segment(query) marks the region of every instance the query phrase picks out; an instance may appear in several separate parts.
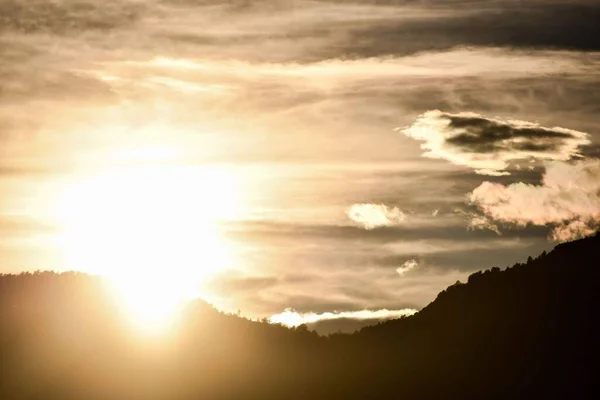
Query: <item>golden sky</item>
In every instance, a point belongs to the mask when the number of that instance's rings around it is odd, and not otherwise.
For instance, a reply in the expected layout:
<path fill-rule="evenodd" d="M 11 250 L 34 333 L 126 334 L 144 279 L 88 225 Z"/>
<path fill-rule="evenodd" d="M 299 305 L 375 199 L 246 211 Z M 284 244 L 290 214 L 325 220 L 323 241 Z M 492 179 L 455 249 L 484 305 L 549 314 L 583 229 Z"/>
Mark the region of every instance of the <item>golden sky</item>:
<path fill-rule="evenodd" d="M 559 242 L 591 234 L 600 226 L 599 167 L 600 41 L 596 25 L 599 8 L 593 1 L 444 1 L 172 0 L 0 0 L 0 272 L 46 269 L 75 269 L 112 276 L 127 290 L 140 294 L 136 301 L 201 295 L 225 310 L 239 310 L 256 318 L 280 314 L 289 321 L 396 316 L 425 306 L 439 290 L 478 269 L 518 262 Z M 131 288 L 139 275 L 147 277 L 144 287 Z"/>

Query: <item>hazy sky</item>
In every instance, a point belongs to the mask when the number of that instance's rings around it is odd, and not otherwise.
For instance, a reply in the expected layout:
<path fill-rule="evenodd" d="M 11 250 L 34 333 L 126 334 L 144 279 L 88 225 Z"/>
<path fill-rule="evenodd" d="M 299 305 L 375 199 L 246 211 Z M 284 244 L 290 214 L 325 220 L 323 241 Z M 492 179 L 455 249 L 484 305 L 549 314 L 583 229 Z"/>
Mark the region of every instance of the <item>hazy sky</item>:
<path fill-rule="evenodd" d="M 600 6 L 596 0 L 337 0 L 325 1 L 283 0 L 0 0 L 0 272 L 65 268 L 142 276 L 146 273 L 163 283 L 187 282 L 220 307 L 258 318 L 286 312 L 286 321 L 396 316 L 424 306 L 442 289 L 478 269 L 514 264 L 559 242 L 588 235 L 600 227 Z"/>

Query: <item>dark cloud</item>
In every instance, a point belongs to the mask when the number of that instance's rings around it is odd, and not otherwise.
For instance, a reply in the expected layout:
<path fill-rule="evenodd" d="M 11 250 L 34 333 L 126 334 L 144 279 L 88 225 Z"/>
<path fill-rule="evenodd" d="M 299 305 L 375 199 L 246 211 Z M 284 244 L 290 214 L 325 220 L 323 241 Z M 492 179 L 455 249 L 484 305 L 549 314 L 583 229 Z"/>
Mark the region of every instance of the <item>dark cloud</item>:
<path fill-rule="evenodd" d="M 106 32 L 121 28 L 129 28 L 149 17 L 152 23 L 140 25 L 131 30 L 123 42 L 164 52 L 183 52 L 178 43 L 193 46 L 186 53 L 196 53 L 201 48 L 206 55 L 258 60 L 306 62 L 337 58 L 348 59 L 391 55 L 400 56 L 426 51 L 445 50 L 458 46 L 501 46 L 519 48 L 588 50 L 600 50 L 600 42 L 597 21 L 600 16 L 600 5 L 590 1 L 513 2 L 509 1 L 426 1 L 422 2 L 396 1 L 349 2 L 345 1 L 249 1 L 239 0 L 223 1 L 168 0 L 142 2 L 127 0 L 110 0 L 99 2 L 76 0 L 53 2 L 42 0 L 23 1 L 15 0 L 0 0 L 0 31 L 27 35 L 41 33 L 63 36 L 78 35 L 87 31 Z M 194 29 L 198 24 L 207 25 L 210 29 Z"/>
<path fill-rule="evenodd" d="M 348 55 L 364 57 L 369 56 L 408 54 L 421 51 L 443 50 L 457 46 L 503 46 L 515 48 L 546 49 L 559 49 L 595 51 L 600 49 L 600 27 L 597 22 L 600 18 L 600 5 L 595 2 L 564 1 L 560 2 L 498 2 L 469 2 L 470 12 L 461 11 L 441 18 L 428 18 L 400 23 L 394 22 L 359 28 L 351 32 L 349 41 L 343 51 Z M 468 2 L 456 2 L 464 5 Z"/>
<path fill-rule="evenodd" d="M 563 140 L 580 139 L 574 133 L 557 131 L 541 127 L 516 126 L 482 117 L 445 114 L 441 118 L 448 120 L 448 129 L 462 132 L 448 138 L 446 143 L 478 153 L 487 153 L 509 150 L 521 150 L 535 152 L 558 151 Z"/>
<path fill-rule="evenodd" d="M 537 123 L 510 119 L 491 118 L 468 112 L 452 114 L 434 110 L 421 115 L 414 124 L 402 131 L 406 136 L 425 142 L 420 146 L 426 150 L 424 157 L 445 159 L 455 164 L 471 167 L 478 173 L 489 175 L 509 175 L 507 168 L 511 162 L 528 159 L 537 160 L 558 160 L 563 161 L 580 156 L 579 148 L 589 144 L 588 134 L 570 129 L 555 127 L 544 127 Z"/>
<path fill-rule="evenodd" d="M 342 239 L 349 240 L 359 240 L 363 242 L 383 242 L 398 239 L 408 240 L 431 239 L 453 239 L 461 241 L 485 241 L 497 237 L 496 233 L 483 231 L 479 232 L 469 230 L 462 224 L 462 220 L 455 220 L 440 222 L 440 225 L 433 224 L 428 226 L 412 226 L 408 224 L 404 226 L 383 227 L 367 230 L 357 226 L 346 226 L 288 223 L 271 221 L 253 222 L 241 222 L 233 224 L 229 224 L 229 228 L 225 229 L 224 235 L 233 239 L 250 243 L 254 241 L 291 239 L 300 240 L 311 238 L 315 240 L 325 239 L 338 240 Z M 547 229 L 538 228 L 517 232 L 506 232 L 506 237 L 531 237 L 544 238 L 547 234 Z"/>
<path fill-rule="evenodd" d="M 170 38 L 206 45 L 234 46 L 255 43 L 259 45 L 269 41 L 294 41 L 295 46 L 302 47 L 308 44 L 307 51 L 299 57 L 304 61 L 313 61 L 332 58 L 359 58 L 392 55 L 406 55 L 424 51 L 445 50 L 458 46 L 494 46 L 537 49 L 561 49 L 591 51 L 600 49 L 600 34 L 597 22 L 600 18 L 600 5 L 592 1 L 530 1 L 526 3 L 510 1 L 343 1 L 295 2 L 269 1 L 210 1 L 170 0 L 163 3 L 199 12 L 204 8 L 218 7 L 221 11 L 218 19 L 245 15 L 255 16 L 260 13 L 271 13 L 264 21 L 266 27 L 275 19 L 290 18 L 290 25 L 278 32 L 264 32 L 248 31 L 224 35 L 213 35 L 200 32 L 173 34 Z M 308 11 L 315 13 L 312 20 L 302 22 L 292 13 Z M 334 7 L 338 15 L 348 14 L 348 18 L 332 18 L 327 15 Z M 316 38 L 320 38 L 321 46 L 311 46 L 308 42 Z M 262 57 L 270 57 L 264 54 L 256 54 Z M 387 9 L 387 15 L 381 11 Z"/>
<path fill-rule="evenodd" d="M 46 33 L 62 35 L 71 34 L 89 30 L 105 31 L 129 25 L 139 19 L 141 3 L 125 0 L 105 0 L 100 2 L 90 1 L 80 1 L 70 0 L 58 2 L 42 0 L 30 0 L 26 1 L 14 0 L 0 0 L 0 32 L 12 32 L 28 34 L 35 33 Z"/>
<path fill-rule="evenodd" d="M 586 147 L 582 152 L 582 154 L 587 158 L 593 158 L 600 159 L 600 144 L 596 144 Z"/>

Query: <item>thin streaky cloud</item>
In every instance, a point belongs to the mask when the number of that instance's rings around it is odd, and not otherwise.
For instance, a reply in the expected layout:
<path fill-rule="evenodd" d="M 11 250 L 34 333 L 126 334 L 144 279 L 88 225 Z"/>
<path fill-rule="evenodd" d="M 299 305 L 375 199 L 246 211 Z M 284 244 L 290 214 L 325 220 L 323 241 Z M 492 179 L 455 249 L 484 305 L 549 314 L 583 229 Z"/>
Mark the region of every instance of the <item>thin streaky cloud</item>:
<path fill-rule="evenodd" d="M 287 309 L 283 312 L 272 316 L 268 319 L 271 323 L 280 324 L 292 327 L 313 323 L 326 320 L 350 319 L 359 320 L 366 320 L 375 319 L 380 320 L 400 318 L 414 314 L 418 311 L 413 309 L 390 310 L 386 309 L 376 310 L 346 311 L 348 312 L 328 312 L 319 314 L 315 313 L 299 313 L 291 309 Z"/>

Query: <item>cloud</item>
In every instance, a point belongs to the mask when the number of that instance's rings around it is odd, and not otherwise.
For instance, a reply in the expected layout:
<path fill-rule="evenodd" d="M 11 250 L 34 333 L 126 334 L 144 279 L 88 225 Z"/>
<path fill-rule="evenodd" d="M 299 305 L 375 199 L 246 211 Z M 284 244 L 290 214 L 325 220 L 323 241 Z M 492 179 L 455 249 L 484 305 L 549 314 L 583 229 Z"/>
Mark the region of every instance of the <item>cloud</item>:
<path fill-rule="evenodd" d="M 587 160 L 572 164 L 561 162 L 548 163 L 540 186 L 519 182 L 507 186 L 485 181 L 469 195 L 469 202 L 477 207 L 482 214 L 471 220 L 471 226 L 477 228 L 497 228 L 496 224 L 507 224 L 522 227 L 529 225 L 540 226 L 553 226 L 552 239 L 561 242 L 592 235 L 600 226 L 600 160 Z"/>
<path fill-rule="evenodd" d="M 407 136 L 424 142 L 420 147 L 426 151 L 423 155 L 429 158 L 446 159 L 454 164 L 470 167 L 480 174 L 497 176 L 510 174 L 507 170 L 510 162 L 526 159 L 565 161 L 578 156 L 578 148 L 591 143 L 586 133 L 559 127 L 544 127 L 537 123 L 512 119 L 490 118 L 471 112 L 452 114 L 436 110 L 423 113 L 410 127 L 400 130 Z"/>
<path fill-rule="evenodd" d="M 428 1 L 410 2 L 405 0 L 339 1 L 301 1 L 288 2 L 263 0 L 259 2 L 237 1 L 215 1 L 171 0 L 161 5 L 176 3 L 177 7 L 163 7 L 164 18 L 180 22 L 167 24 L 154 35 L 157 40 L 168 38 L 176 46 L 186 43 L 202 47 L 205 53 L 247 52 L 246 57 L 260 58 L 299 59 L 310 61 L 339 58 L 343 59 L 414 54 L 425 51 L 446 50 L 460 46 L 505 47 L 509 48 L 540 49 L 600 50 L 600 40 L 597 34 L 597 23 L 600 7 L 591 0 L 578 1 L 572 0 L 530 0 L 525 4 L 511 0 L 447 1 Z M 200 31 L 194 28 L 199 25 L 206 27 Z M 212 6 L 199 8 L 199 4 Z"/>
<path fill-rule="evenodd" d="M 476 46 L 497 46 L 527 49 L 563 49 L 592 51 L 600 49 L 597 21 L 600 14 L 600 6 L 592 0 L 575 1 L 571 0 L 548 1 L 544 0 L 531 0 L 527 2 L 515 2 L 511 0 L 491 1 L 487 0 L 473 1 L 459 1 L 451 1 L 451 6 L 446 8 L 432 6 L 434 2 L 419 2 L 430 16 L 423 14 L 421 18 L 401 23 L 397 21 L 384 21 L 379 24 L 353 27 L 348 34 L 350 40 L 346 41 L 343 52 L 365 56 L 378 56 L 386 54 L 404 54 L 434 49 L 441 50 L 463 45 Z"/>
<path fill-rule="evenodd" d="M 92 30 L 105 31 L 125 26 L 129 26 L 138 20 L 144 3 L 131 0 L 105 0 L 101 2 L 85 1 L 64 1 L 56 2 L 33 0 L 25 2 L 17 0 L 0 0 L 0 31 L 16 32 L 26 34 L 41 33 L 62 35 L 78 33 L 85 30 Z"/>
<path fill-rule="evenodd" d="M 90 170 L 123 162 L 109 157 L 145 146 L 178 150 L 182 163 L 239 164 L 239 176 L 256 189 L 244 202 L 244 221 L 230 221 L 222 234 L 236 243 L 232 256 L 243 273 L 220 276 L 206 285 L 228 310 L 242 309 L 253 317 L 271 316 L 290 306 L 299 313 L 424 307 L 443 288 L 479 268 L 482 258 L 504 266 L 536 252 L 517 245 L 500 246 L 502 241 L 546 245 L 547 227 L 508 231 L 501 237 L 490 231 L 464 229 L 464 216 L 450 211 L 464 206 L 464 195 L 482 182 L 471 170 L 419 157 L 418 141 L 389 134 L 389 126 L 407 126 L 423 111 L 438 109 L 453 113 L 469 110 L 490 115 L 509 115 L 550 126 L 569 120 L 571 129 L 595 133 L 600 101 L 600 53 L 559 50 L 599 48 L 600 36 L 595 34 L 598 7 L 581 7 L 572 0 L 557 12 L 556 1 L 533 0 L 526 5 L 509 0 L 426 0 L 414 3 L 403 0 L 248 1 L 244 0 L 60 0 L 0 0 L 0 128 L 3 144 L 0 153 L 0 173 L 10 178 L 2 182 L 4 207 L 23 206 L 22 194 L 41 190 L 37 182 L 50 182 L 67 171 Z M 52 258 L 12 244 L 1 248 L 7 267 L 36 265 L 40 259 L 48 264 Z M 350 222 L 344 210 L 356 202 L 388 205 L 370 221 Z M 535 172 L 523 171 L 495 181 L 507 185 L 514 181 L 538 183 L 540 174 L 537 162 Z M 424 260 L 418 268 L 395 280 L 396 269 L 409 259 Z M 2 221 L 6 242 L 31 232 Z M 409 223 L 393 211 L 392 204 L 411 211 Z M 372 221 L 384 221 L 379 229 L 364 230 Z M 38 177 L 28 171 L 52 171 L 52 175 Z M 321 321 L 340 326 L 342 319 Z M 255 174 L 258 164 L 267 170 Z M 296 163 L 299 173 L 288 171 Z M 304 175 L 309 167 L 314 178 Z M 569 230 L 583 229 L 572 223 Z M 442 210 L 435 219 L 432 210 Z"/>
<path fill-rule="evenodd" d="M 418 262 L 416 260 L 412 259 L 405 262 L 401 266 L 396 269 L 396 272 L 401 276 L 414 269 L 418 266 Z"/>
<path fill-rule="evenodd" d="M 390 208 L 386 205 L 370 204 L 353 204 L 347 211 L 348 217 L 353 221 L 364 226 L 364 228 L 369 230 L 380 227 L 400 225 L 406 218 L 406 214 L 396 207 Z"/>
<path fill-rule="evenodd" d="M 283 312 L 272 316 L 268 319 L 272 323 L 285 325 L 291 327 L 295 327 L 304 324 L 309 324 L 327 320 L 351 319 L 356 320 L 383 320 L 399 318 L 412 315 L 418 311 L 414 309 L 388 310 L 389 309 L 373 310 L 350 311 L 344 312 L 328 312 L 320 314 L 314 313 L 299 313 L 291 309 L 287 309 Z"/>

